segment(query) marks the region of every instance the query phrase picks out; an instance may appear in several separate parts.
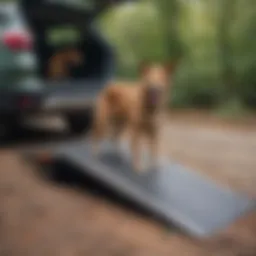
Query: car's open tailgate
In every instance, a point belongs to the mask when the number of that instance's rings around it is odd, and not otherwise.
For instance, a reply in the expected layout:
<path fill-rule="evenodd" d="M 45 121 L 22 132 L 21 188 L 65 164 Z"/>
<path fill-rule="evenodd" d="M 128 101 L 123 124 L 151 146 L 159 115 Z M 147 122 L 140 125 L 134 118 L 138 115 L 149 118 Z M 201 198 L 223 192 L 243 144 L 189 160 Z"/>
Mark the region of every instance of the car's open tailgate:
<path fill-rule="evenodd" d="M 83 24 L 91 20 L 103 11 L 117 4 L 125 2 L 132 2 L 136 0 L 93 0 L 89 1 L 79 0 L 26 0 L 20 0 L 20 5 L 27 18 L 34 21 L 40 21 L 44 23 L 72 23 Z"/>

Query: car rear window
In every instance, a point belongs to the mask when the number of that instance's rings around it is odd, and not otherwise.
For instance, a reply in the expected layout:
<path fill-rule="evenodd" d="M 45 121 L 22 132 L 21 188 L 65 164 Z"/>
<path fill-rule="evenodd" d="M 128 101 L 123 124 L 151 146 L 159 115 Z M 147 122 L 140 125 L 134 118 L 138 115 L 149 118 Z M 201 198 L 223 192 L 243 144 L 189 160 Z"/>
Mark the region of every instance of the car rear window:
<path fill-rule="evenodd" d="M 56 26 L 49 29 L 48 28 L 47 35 L 47 40 L 50 45 L 57 46 L 62 44 L 71 43 L 76 43 L 80 41 L 81 39 L 81 35 L 80 31 L 76 28 L 72 26 L 68 25 L 70 26 Z"/>

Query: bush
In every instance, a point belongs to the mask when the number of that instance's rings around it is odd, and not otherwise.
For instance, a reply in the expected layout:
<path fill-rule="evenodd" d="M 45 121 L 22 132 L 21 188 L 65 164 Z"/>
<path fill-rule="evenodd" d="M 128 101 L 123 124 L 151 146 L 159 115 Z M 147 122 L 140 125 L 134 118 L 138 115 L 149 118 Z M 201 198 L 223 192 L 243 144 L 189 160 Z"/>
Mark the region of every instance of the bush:
<path fill-rule="evenodd" d="M 256 109 L 256 77 L 255 73 L 256 67 L 256 63 L 254 63 L 254 64 L 247 68 L 240 77 L 239 88 L 239 94 L 241 98 L 242 103 L 246 105 L 247 107 L 251 108 Z"/>
<path fill-rule="evenodd" d="M 239 98 L 233 98 L 224 102 L 218 106 L 214 112 L 217 116 L 221 117 L 230 118 L 235 118 L 233 119 L 249 116 L 251 113 L 244 105 Z"/>
<path fill-rule="evenodd" d="M 181 70 L 177 75 L 175 79 L 173 87 L 171 91 L 170 104 L 171 107 L 179 108 L 180 107 L 205 108 L 209 109 L 217 105 L 220 100 L 222 93 L 223 89 L 220 82 L 215 74 L 211 73 L 201 72 L 198 70 L 187 72 Z"/>

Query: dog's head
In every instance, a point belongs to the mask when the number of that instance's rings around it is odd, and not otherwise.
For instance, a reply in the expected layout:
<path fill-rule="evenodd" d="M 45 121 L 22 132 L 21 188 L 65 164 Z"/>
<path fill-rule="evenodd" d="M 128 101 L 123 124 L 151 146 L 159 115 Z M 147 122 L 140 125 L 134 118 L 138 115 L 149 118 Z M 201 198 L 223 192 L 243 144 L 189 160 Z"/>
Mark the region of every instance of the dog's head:
<path fill-rule="evenodd" d="M 171 62 L 173 63 L 161 64 L 151 64 L 145 63 L 141 64 L 140 68 L 140 72 L 142 81 L 143 88 L 145 93 L 147 104 L 149 106 L 159 105 L 163 100 L 163 99 L 166 95 L 169 88 L 171 84 L 171 78 L 176 68 L 177 64 L 177 62 Z"/>
<path fill-rule="evenodd" d="M 68 49 L 63 52 L 63 57 L 69 64 L 74 65 L 78 65 L 82 63 L 83 59 L 82 55 L 79 50 L 72 48 L 70 49 Z"/>

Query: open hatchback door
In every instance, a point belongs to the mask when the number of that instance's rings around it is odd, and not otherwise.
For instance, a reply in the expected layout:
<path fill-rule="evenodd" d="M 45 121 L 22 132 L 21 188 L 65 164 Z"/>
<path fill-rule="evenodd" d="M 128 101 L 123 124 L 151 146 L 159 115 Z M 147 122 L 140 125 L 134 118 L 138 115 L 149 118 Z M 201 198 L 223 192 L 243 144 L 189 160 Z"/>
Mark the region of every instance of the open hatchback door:
<path fill-rule="evenodd" d="M 51 83 L 47 73 L 49 70 L 49 62 L 50 58 L 64 48 L 66 49 L 70 48 L 79 50 L 82 56 L 83 62 L 79 67 L 72 68 L 70 76 L 66 79 L 62 79 L 60 83 L 54 82 L 55 88 L 60 86 L 63 90 L 68 88 L 68 80 L 72 80 L 72 89 L 75 90 L 74 81 L 97 79 L 103 81 L 113 76 L 114 68 L 114 58 L 113 51 L 108 43 L 103 39 L 98 31 L 91 24 L 94 19 L 101 13 L 107 9 L 121 3 L 129 1 L 125 0 L 36 0 L 20 0 L 20 9 L 29 28 L 33 37 L 33 49 L 38 60 L 38 64 L 39 76 L 43 79 Z M 93 90 L 90 85 L 85 85 L 83 81 L 83 88 L 90 88 Z M 94 85 L 94 89 L 99 86 Z"/>
<path fill-rule="evenodd" d="M 38 1 L 30 0 L 21 0 L 21 6 L 26 16 L 33 20 L 38 22 L 49 23 L 60 23 L 69 22 L 73 23 L 80 24 L 90 21 L 98 15 L 107 9 L 116 5 L 120 3 L 135 1 L 133 0 L 36 0 Z"/>

